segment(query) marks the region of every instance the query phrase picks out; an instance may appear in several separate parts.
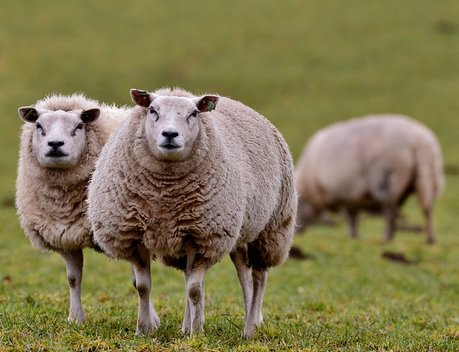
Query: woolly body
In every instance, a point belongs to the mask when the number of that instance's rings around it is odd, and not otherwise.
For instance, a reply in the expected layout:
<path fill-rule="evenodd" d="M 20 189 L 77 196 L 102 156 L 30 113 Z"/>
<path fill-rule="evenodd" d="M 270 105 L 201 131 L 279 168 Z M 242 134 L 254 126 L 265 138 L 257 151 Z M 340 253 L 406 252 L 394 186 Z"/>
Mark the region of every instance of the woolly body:
<path fill-rule="evenodd" d="M 216 261 L 236 247 L 238 242 L 247 243 L 258 239 L 268 255 L 266 259 L 269 266 L 280 264 L 286 257 L 292 239 L 290 228 L 296 200 L 293 189 L 291 160 L 287 145 L 271 124 L 254 111 L 238 102 L 221 97 L 216 111 L 201 116 L 202 130 L 194 152 L 190 158 L 182 162 L 160 162 L 152 159 L 145 140 L 144 125 L 145 109 L 136 107 L 127 123 L 119 129 L 104 149 L 96 169 L 89 193 L 89 216 L 93 224 L 96 242 L 108 253 L 116 258 L 125 258 L 134 241 L 140 241 L 157 256 L 179 258 L 183 256 L 186 245 L 193 242 L 199 249 L 200 254 Z M 154 93 L 160 95 L 193 96 L 182 91 L 161 90 Z M 265 234 L 274 232 L 279 234 L 273 238 Z"/>
<path fill-rule="evenodd" d="M 305 147 L 297 165 L 295 177 L 299 198 L 298 222 L 301 228 L 311 221 L 313 216 L 326 209 L 334 210 L 342 207 L 353 213 L 360 209 L 382 209 L 400 206 L 411 193 L 416 192 L 424 212 L 430 212 L 435 199 L 443 188 L 442 154 L 438 141 L 432 132 L 422 124 L 408 117 L 399 115 L 376 115 L 334 124 L 315 133 Z"/>

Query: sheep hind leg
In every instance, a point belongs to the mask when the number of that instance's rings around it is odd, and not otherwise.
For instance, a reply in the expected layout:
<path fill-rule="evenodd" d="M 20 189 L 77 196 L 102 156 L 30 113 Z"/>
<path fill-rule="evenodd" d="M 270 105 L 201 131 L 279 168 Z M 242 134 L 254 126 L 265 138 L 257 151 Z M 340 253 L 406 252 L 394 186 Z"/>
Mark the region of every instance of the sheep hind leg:
<path fill-rule="evenodd" d="M 392 240 L 396 229 L 397 207 L 396 205 L 391 204 L 387 205 L 386 205 L 385 209 L 384 209 L 386 221 L 386 228 L 384 234 L 383 241 L 388 242 Z"/>
<path fill-rule="evenodd" d="M 236 269 L 239 280 L 243 293 L 244 304 L 245 310 L 245 319 L 247 320 L 250 312 L 251 300 L 252 302 L 253 287 L 252 272 L 248 265 L 247 249 L 243 248 L 239 248 L 230 253 L 230 257 Z"/>
<path fill-rule="evenodd" d="M 430 207 L 425 207 L 427 208 L 423 208 L 423 213 L 425 218 L 426 224 L 426 230 L 427 240 L 426 240 L 428 244 L 434 244 L 435 242 L 434 229 L 433 223 L 432 210 Z"/>
<path fill-rule="evenodd" d="M 427 187 L 422 187 L 419 185 L 416 190 L 416 195 L 424 217 L 425 221 L 425 229 L 427 237 L 426 242 L 429 244 L 435 244 L 435 238 L 433 220 L 432 211 L 434 202 L 432 196 L 430 192 L 426 192 L 426 189 L 429 190 Z"/>
<path fill-rule="evenodd" d="M 136 330 L 136 335 L 146 335 L 156 330 L 160 322 L 159 318 L 152 304 L 150 297 L 151 288 L 150 257 L 149 251 L 142 245 L 137 245 L 134 251 L 134 255 L 131 259 L 131 262 L 135 278 L 132 278 L 138 293 L 138 314 Z"/>
<path fill-rule="evenodd" d="M 267 281 L 267 269 L 252 269 L 253 291 L 252 300 L 248 317 L 247 316 L 246 323 L 244 329 L 244 338 L 250 338 L 255 333 L 256 327 L 260 326 L 263 322 L 263 318 L 262 309 L 263 299 Z"/>
<path fill-rule="evenodd" d="M 83 268 L 83 251 L 79 249 L 71 251 L 62 251 L 58 253 L 63 257 L 65 262 L 70 292 L 70 304 L 68 320 L 70 322 L 82 323 L 85 321 L 85 317 L 81 302 L 81 288 Z"/>
<path fill-rule="evenodd" d="M 184 321 L 182 325 L 182 330 L 185 334 L 187 332 L 191 334 L 202 332 L 204 324 L 204 276 L 207 269 L 210 265 L 209 260 L 195 253 L 189 253 L 187 256 L 187 265 L 185 273 L 187 306 L 185 313 Z"/>

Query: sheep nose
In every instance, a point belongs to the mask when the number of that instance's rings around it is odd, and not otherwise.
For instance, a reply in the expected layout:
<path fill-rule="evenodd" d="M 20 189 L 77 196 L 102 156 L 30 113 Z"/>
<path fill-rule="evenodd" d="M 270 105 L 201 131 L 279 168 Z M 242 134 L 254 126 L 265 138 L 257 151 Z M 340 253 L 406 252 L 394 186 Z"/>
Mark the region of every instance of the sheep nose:
<path fill-rule="evenodd" d="M 64 145 L 64 142 L 63 141 L 59 141 L 53 140 L 48 142 L 48 146 L 52 147 L 52 148 L 56 149 Z"/>
<path fill-rule="evenodd" d="M 170 141 L 179 135 L 179 133 L 175 131 L 163 131 L 161 135 L 165 137 Z"/>

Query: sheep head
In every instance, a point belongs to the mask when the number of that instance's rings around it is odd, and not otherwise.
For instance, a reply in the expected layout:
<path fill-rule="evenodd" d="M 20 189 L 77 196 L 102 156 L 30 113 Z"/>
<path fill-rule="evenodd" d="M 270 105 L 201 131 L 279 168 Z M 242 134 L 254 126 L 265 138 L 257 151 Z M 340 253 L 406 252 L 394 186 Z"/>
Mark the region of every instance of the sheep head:
<path fill-rule="evenodd" d="M 31 138 L 32 138 L 31 144 L 32 152 L 40 166 L 48 168 L 57 168 L 66 169 L 71 168 L 77 164 L 86 146 L 86 130 L 85 125 L 93 122 L 99 117 L 100 111 L 98 108 L 80 111 L 65 111 L 61 110 L 55 111 L 46 110 L 40 111 L 32 107 L 22 107 L 18 109 L 20 117 L 26 122 L 35 125 Z"/>
<path fill-rule="evenodd" d="M 187 159 L 190 155 L 192 151 L 200 132 L 202 113 L 210 112 L 215 109 L 218 100 L 218 96 L 207 95 L 195 98 L 172 96 L 163 96 L 145 92 L 147 91 L 132 89 L 131 96 L 134 103 L 147 109 L 145 121 L 145 134 L 149 148 L 155 158 L 162 161 L 179 161 Z"/>

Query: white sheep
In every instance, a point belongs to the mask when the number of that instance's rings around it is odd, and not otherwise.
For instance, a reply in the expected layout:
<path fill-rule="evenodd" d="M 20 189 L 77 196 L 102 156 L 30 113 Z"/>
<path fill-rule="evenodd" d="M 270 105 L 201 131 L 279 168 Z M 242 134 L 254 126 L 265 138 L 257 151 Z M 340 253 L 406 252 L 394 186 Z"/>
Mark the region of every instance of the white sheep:
<path fill-rule="evenodd" d="M 292 159 L 286 142 L 271 123 L 255 111 L 234 100 L 213 95 L 196 97 L 180 89 L 163 89 L 152 93 L 131 89 L 131 96 L 136 106 L 128 122 L 113 135 L 105 147 L 97 164 L 88 192 L 88 215 L 96 241 L 111 257 L 129 260 L 133 265 L 139 300 L 136 334 L 146 334 L 157 328 L 159 322 L 150 300 L 150 259 L 153 255 L 161 259 L 165 264 L 183 270 L 186 283 L 186 307 L 182 327 L 182 332 L 202 332 L 204 319 L 204 302 L 203 281 L 206 270 L 229 252 L 235 265 L 243 291 L 246 315 L 244 336 L 249 337 L 262 322 L 262 303 L 269 267 L 280 264 L 286 259 L 292 240 L 298 199 L 294 188 Z"/>
<path fill-rule="evenodd" d="M 398 209 L 410 194 L 416 193 L 426 221 L 427 242 L 431 243 L 435 242 L 432 214 L 434 202 L 443 187 L 444 181 L 441 150 L 438 142 L 432 131 L 420 123 L 408 117 L 399 115 L 376 115 L 334 124 L 316 132 L 307 143 L 297 164 L 295 175 L 297 191 L 299 195 L 298 224 L 300 231 L 314 219 L 321 211 L 343 209 L 349 225 L 351 235 L 357 238 L 357 217 L 359 209 L 378 210 L 384 211 L 387 223 L 383 240 L 391 240 L 395 230 L 395 222 Z"/>
<path fill-rule="evenodd" d="M 94 246 L 89 224 L 85 215 L 87 186 L 89 179 L 101 150 L 109 135 L 128 112 L 124 109 L 103 105 L 80 94 L 66 95 L 52 95 L 37 102 L 34 107 L 21 107 L 18 111 L 21 118 L 26 122 L 22 129 L 17 181 L 16 186 L 16 206 L 20 220 L 20 224 L 33 246 L 43 251 L 51 250 L 59 253 L 65 261 L 70 291 L 70 307 L 68 321 L 83 322 L 85 318 L 81 302 L 81 286 L 83 259 L 82 248 Z"/>

